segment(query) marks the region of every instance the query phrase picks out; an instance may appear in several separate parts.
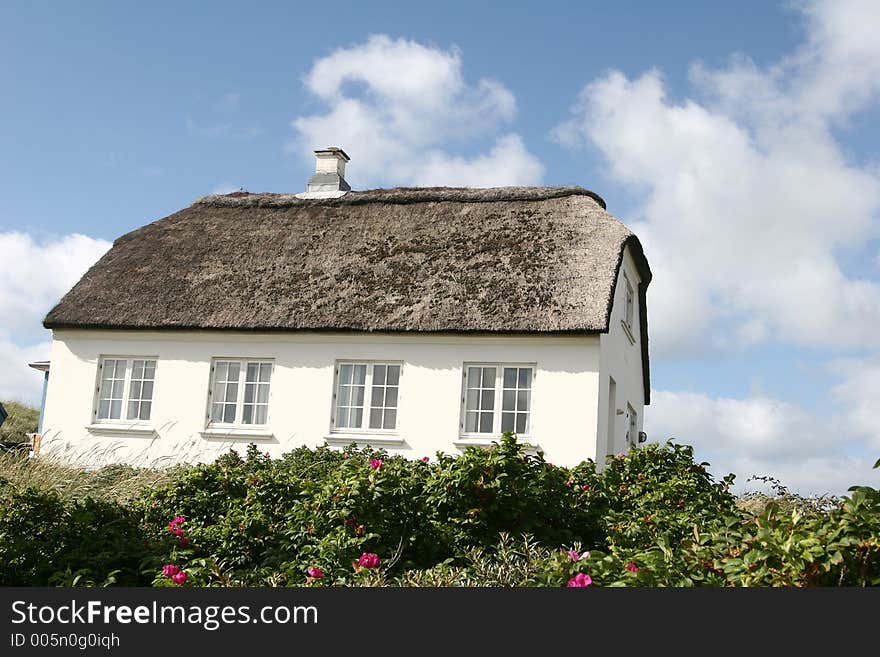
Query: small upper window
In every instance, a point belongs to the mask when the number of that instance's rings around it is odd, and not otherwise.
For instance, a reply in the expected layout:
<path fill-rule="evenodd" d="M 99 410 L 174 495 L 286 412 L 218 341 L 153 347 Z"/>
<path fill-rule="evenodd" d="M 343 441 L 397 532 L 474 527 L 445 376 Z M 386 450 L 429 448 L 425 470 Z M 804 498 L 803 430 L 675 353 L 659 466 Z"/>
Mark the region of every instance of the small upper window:
<path fill-rule="evenodd" d="M 461 427 L 463 434 L 498 434 L 509 431 L 521 435 L 528 435 L 530 431 L 531 401 L 532 384 L 534 368 L 530 366 L 495 364 L 465 365 L 464 378 L 463 418 Z"/>
<path fill-rule="evenodd" d="M 397 430 L 397 414 L 401 366 L 397 364 L 358 362 L 343 362 L 338 364 L 336 372 L 337 379 L 332 424 L 334 431 L 343 430 L 392 432 Z"/>
<path fill-rule="evenodd" d="M 100 421 L 122 420 L 131 421 L 146 421 L 150 419 L 156 367 L 156 360 L 143 358 L 103 358 L 100 363 L 100 384 L 98 388 L 98 401 L 95 413 L 96 419 Z"/>
<path fill-rule="evenodd" d="M 224 360 L 214 360 L 212 367 L 212 383 L 210 391 L 210 423 L 225 425 L 267 425 L 270 387 L 273 365 L 271 361 L 248 360 Z"/>
<path fill-rule="evenodd" d="M 625 301 L 625 323 L 631 332 L 633 327 L 634 307 L 634 290 L 627 274 L 623 273 L 626 288 L 625 293 L 626 294 Z"/>

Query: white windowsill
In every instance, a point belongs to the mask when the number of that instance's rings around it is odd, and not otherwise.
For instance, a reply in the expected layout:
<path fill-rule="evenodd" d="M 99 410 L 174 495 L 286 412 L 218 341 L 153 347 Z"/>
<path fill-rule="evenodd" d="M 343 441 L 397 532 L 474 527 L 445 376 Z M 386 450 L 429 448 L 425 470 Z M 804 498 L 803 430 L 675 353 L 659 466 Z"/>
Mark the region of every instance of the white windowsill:
<path fill-rule="evenodd" d="M 240 438 L 269 439 L 274 438 L 274 434 L 270 431 L 266 429 L 238 427 L 209 427 L 199 432 L 202 437 L 207 438 Z"/>
<path fill-rule="evenodd" d="M 623 329 L 625 334 L 629 340 L 631 344 L 635 345 L 635 338 L 630 328 L 624 320 L 620 320 Z"/>
<path fill-rule="evenodd" d="M 106 435 L 117 435 L 121 434 L 147 436 L 154 435 L 157 433 L 155 428 L 150 425 L 135 423 L 121 423 L 94 423 L 86 426 L 86 428 L 91 434 Z"/>
<path fill-rule="evenodd" d="M 400 445 L 405 442 L 404 438 L 396 434 L 374 433 L 361 432 L 355 433 L 332 432 L 324 436 L 325 441 L 329 444 L 346 446 L 352 443 L 359 445 L 389 446 Z"/>

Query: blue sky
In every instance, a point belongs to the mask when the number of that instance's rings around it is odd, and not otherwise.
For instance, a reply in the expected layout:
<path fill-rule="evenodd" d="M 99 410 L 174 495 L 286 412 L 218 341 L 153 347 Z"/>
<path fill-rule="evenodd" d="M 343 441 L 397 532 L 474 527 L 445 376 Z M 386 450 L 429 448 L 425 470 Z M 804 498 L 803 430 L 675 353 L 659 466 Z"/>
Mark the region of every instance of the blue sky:
<path fill-rule="evenodd" d="M 651 438 L 675 437 L 696 446 L 718 474 L 774 474 L 802 492 L 841 492 L 851 483 L 877 483 L 870 466 L 880 453 L 880 432 L 872 422 L 880 407 L 880 340 L 873 334 L 880 316 L 880 168 L 880 46 L 875 45 L 880 16 L 876 3 L 855 1 L 791 3 L 617 2 L 473 3 L 253 3 L 3 3 L 0 14 L 0 239 L 0 287 L 8 291 L 0 307 L 0 397 L 36 398 L 40 378 L 21 363 L 47 354 L 48 334 L 39 327 L 41 316 L 116 237 L 215 191 L 300 191 L 312 167 L 311 148 L 336 143 L 352 155 L 348 178 L 355 188 L 409 184 L 581 184 L 603 195 L 611 212 L 639 232 L 656 275 L 649 298 L 654 402 L 645 415 Z"/>

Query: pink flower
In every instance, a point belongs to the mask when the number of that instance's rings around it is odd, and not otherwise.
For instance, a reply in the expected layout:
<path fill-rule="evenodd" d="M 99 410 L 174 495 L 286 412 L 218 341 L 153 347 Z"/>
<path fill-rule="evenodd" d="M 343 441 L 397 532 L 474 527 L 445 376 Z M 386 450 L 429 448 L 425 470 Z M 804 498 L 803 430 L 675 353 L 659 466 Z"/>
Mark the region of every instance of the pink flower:
<path fill-rule="evenodd" d="M 178 566 L 171 564 L 167 564 L 163 566 L 162 572 L 164 576 L 168 577 L 172 577 L 181 571 Z"/>
<path fill-rule="evenodd" d="M 586 587 L 592 585 L 592 579 L 589 575 L 582 573 L 578 573 L 567 582 L 567 587 Z"/>
<path fill-rule="evenodd" d="M 423 456 L 421 460 L 425 463 L 428 463 L 430 460 L 431 459 L 427 456 Z"/>
<path fill-rule="evenodd" d="M 179 543 L 181 547 L 186 547 L 189 543 L 188 539 L 185 537 L 180 537 L 180 539 Z"/>
<path fill-rule="evenodd" d="M 572 485 L 572 481 L 568 480 L 569 481 L 566 481 L 564 485 L 567 487 L 571 487 Z"/>
<path fill-rule="evenodd" d="M 181 537 L 183 536 L 183 531 L 180 527 L 175 526 L 169 531 L 176 536 Z"/>
<path fill-rule="evenodd" d="M 380 459 L 371 459 L 369 463 L 370 468 L 373 469 L 378 469 L 382 467 L 383 463 L 384 462 Z"/>
<path fill-rule="evenodd" d="M 586 492 L 590 490 L 590 486 L 586 484 L 580 487 L 581 489 L 581 491 Z"/>
<path fill-rule="evenodd" d="M 181 571 L 172 576 L 172 580 L 175 584 L 182 585 L 187 581 L 188 576 L 185 571 Z"/>
<path fill-rule="evenodd" d="M 625 569 L 630 572 L 635 573 L 639 571 L 639 568 L 632 562 L 630 562 L 626 564 Z"/>
<path fill-rule="evenodd" d="M 363 553 L 358 560 L 358 565 L 362 567 L 369 568 L 378 568 L 380 561 L 378 555 L 374 553 Z"/>
<path fill-rule="evenodd" d="M 574 549 L 570 549 L 568 552 L 568 556 L 572 561 L 576 562 L 589 557 L 589 551 L 585 551 L 584 553 L 580 554 Z"/>
<path fill-rule="evenodd" d="M 183 516 L 175 516 L 175 518 L 171 521 L 175 524 L 181 524 L 185 522 L 186 518 Z"/>
<path fill-rule="evenodd" d="M 315 579 L 319 579 L 323 578 L 323 571 L 318 567 L 312 567 L 307 570 L 308 576 Z"/>

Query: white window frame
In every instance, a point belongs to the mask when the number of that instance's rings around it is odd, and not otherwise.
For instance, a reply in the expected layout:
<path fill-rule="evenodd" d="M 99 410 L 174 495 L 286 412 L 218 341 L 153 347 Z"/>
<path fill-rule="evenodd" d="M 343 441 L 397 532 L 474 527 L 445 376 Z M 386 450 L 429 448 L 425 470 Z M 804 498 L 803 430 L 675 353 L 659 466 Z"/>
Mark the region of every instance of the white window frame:
<path fill-rule="evenodd" d="M 625 284 L 625 297 L 624 318 L 624 322 L 627 327 L 632 333 L 635 310 L 635 296 L 634 289 L 625 270 L 623 276 Z"/>
<path fill-rule="evenodd" d="M 270 424 L 272 403 L 273 387 L 272 383 L 275 376 L 275 366 L 274 359 L 268 358 L 224 357 L 215 357 L 211 359 L 206 416 L 206 429 L 230 429 L 253 430 L 265 429 Z M 267 403 L 266 422 L 259 424 L 252 423 L 246 424 L 242 423 L 244 408 L 244 399 L 246 380 L 247 366 L 254 363 L 261 364 L 269 364 L 271 367 L 269 383 L 269 394 Z M 213 397 L 215 384 L 216 368 L 217 364 L 222 362 L 233 363 L 238 363 L 240 375 L 237 388 L 235 417 L 233 422 L 217 422 L 212 420 L 213 406 L 214 402 Z"/>
<path fill-rule="evenodd" d="M 531 376 L 530 399 L 527 424 L 525 433 L 515 433 L 518 439 L 530 438 L 533 436 L 535 399 L 535 385 L 537 374 L 537 364 L 533 362 L 514 363 L 508 362 L 464 362 L 462 369 L 462 375 L 459 434 L 461 438 L 477 440 L 491 438 L 497 438 L 502 436 L 501 425 L 502 421 L 503 381 L 503 372 L 505 368 L 531 368 Z M 465 431 L 467 407 L 468 372 L 471 367 L 496 367 L 495 393 L 493 411 L 493 429 L 492 433 L 474 432 Z"/>
<path fill-rule="evenodd" d="M 627 439 L 628 447 L 638 446 L 638 414 L 630 403 L 627 403 Z"/>
<path fill-rule="evenodd" d="M 95 425 L 138 425 L 149 426 L 152 420 L 155 402 L 156 387 L 159 365 L 159 356 L 103 355 L 98 359 L 97 376 L 92 415 L 92 420 Z M 128 404 L 130 400 L 131 386 L 131 379 L 133 364 L 135 360 L 151 361 L 155 362 L 154 375 L 152 380 L 153 388 L 150 400 L 150 419 L 128 419 Z M 123 380 L 123 395 L 121 401 L 120 418 L 98 418 L 101 400 L 101 387 L 103 379 L 103 373 L 105 362 L 109 360 L 125 361 L 125 372 Z"/>
<path fill-rule="evenodd" d="M 404 373 L 404 365 L 402 361 L 386 360 L 364 360 L 347 359 L 335 361 L 334 369 L 330 430 L 330 434 L 354 434 L 399 436 L 402 384 Z M 395 366 L 399 368 L 398 382 L 397 386 L 398 392 L 394 429 L 377 429 L 369 427 L 369 417 L 372 404 L 372 389 L 374 366 Z M 343 365 L 363 365 L 367 367 L 364 386 L 364 398 L 363 402 L 361 427 L 337 427 L 336 423 L 338 414 L 337 408 L 340 372 Z"/>

